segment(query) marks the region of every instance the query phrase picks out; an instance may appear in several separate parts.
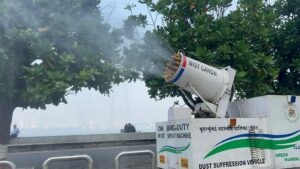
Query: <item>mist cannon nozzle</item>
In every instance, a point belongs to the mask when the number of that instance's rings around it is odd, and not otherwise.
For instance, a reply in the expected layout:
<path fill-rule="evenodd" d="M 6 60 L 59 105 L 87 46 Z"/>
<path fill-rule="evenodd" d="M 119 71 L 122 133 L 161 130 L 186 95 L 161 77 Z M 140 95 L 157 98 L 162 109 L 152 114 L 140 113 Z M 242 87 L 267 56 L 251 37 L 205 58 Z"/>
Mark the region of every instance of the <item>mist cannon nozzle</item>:
<path fill-rule="evenodd" d="M 185 56 L 182 52 L 180 52 L 173 55 L 169 61 L 167 62 L 166 67 L 164 74 L 164 78 L 167 82 L 172 83 L 181 88 L 191 93 L 196 95 L 201 98 L 210 110 L 215 113 L 218 111 L 218 106 L 222 100 L 225 94 L 228 101 L 227 97 L 228 93 L 230 94 L 235 74 L 235 70 L 229 67 L 223 69 L 219 69 L 208 65 L 198 61 Z M 227 104 L 226 107 L 227 110 Z"/>
<path fill-rule="evenodd" d="M 166 67 L 166 68 L 165 72 L 164 77 L 167 82 L 171 82 L 172 81 L 174 76 L 177 72 L 179 69 L 181 65 L 182 60 L 181 60 L 182 58 L 180 53 L 176 53 L 178 54 L 174 54 L 167 64 Z"/>

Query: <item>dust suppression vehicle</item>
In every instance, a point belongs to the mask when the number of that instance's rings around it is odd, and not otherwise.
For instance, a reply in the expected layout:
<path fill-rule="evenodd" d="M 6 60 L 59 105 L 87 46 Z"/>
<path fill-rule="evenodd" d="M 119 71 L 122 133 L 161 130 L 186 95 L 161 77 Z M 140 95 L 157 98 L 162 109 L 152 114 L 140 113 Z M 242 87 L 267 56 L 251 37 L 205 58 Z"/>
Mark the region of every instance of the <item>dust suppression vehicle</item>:
<path fill-rule="evenodd" d="M 190 108 L 174 107 L 170 108 L 168 114 L 168 121 L 156 123 L 157 155 L 157 167 L 164 169 L 192 169 L 239 168 L 243 169 L 262 168 L 270 169 L 279 168 L 295 168 L 300 167 L 300 122 L 299 118 L 300 104 L 300 100 L 299 96 L 287 95 L 269 95 L 231 102 L 229 101 L 236 71 L 230 67 L 219 69 L 200 62 L 187 57 L 182 53 L 178 53 L 173 56 L 167 64 L 164 76 L 166 81 L 174 84 L 178 86 Z M 194 96 L 198 96 L 199 100 L 195 100 Z"/>

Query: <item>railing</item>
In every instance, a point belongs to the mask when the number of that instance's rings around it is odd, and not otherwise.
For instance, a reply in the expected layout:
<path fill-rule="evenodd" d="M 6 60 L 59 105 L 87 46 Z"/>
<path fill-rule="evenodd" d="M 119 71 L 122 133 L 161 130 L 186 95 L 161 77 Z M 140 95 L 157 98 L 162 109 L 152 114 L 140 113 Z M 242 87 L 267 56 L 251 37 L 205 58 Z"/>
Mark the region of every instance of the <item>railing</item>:
<path fill-rule="evenodd" d="M 16 169 L 16 167 L 14 163 L 9 161 L 0 161 L 0 169 L 4 166 L 2 165 L 7 166 L 11 167 L 9 168 L 12 169 Z"/>
<path fill-rule="evenodd" d="M 152 157 L 151 166 L 152 164 L 152 169 L 156 168 L 155 167 L 155 153 L 149 150 L 141 150 L 139 151 L 128 151 L 122 152 L 116 156 L 115 161 L 115 169 L 119 169 L 120 168 L 119 159 L 123 156 L 131 156 L 135 155 L 148 154 Z"/>
<path fill-rule="evenodd" d="M 50 162 L 57 161 L 61 161 L 76 160 L 86 160 L 88 163 L 88 169 L 93 169 L 93 160 L 90 156 L 86 155 L 77 155 L 73 156 L 69 156 L 57 157 L 52 157 L 46 160 L 43 164 L 43 169 L 48 169 L 48 165 Z"/>

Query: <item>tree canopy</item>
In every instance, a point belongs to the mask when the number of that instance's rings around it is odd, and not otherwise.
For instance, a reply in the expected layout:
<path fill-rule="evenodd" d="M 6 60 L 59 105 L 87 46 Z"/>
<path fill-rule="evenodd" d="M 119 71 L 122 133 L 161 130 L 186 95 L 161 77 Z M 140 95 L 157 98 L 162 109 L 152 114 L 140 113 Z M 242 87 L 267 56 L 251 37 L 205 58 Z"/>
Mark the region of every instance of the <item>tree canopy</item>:
<path fill-rule="evenodd" d="M 300 41 L 300 1 L 296 0 L 281 0 L 276 3 L 276 7 L 280 15 L 276 29 L 274 30 L 275 34 L 272 39 L 274 43 L 275 55 L 275 59 L 276 65 L 279 69 L 279 73 L 277 79 L 277 84 L 275 87 L 276 91 L 280 94 L 298 94 L 299 96 L 300 90 L 300 45 L 299 47 Z"/>
<path fill-rule="evenodd" d="M 169 51 L 183 49 L 187 56 L 211 65 L 217 67 L 223 67 L 230 66 L 238 70 L 235 81 L 235 88 L 238 97 L 245 98 L 270 94 L 299 94 L 300 86 L 300 78 L 299 29 L 299 14 L 300 8 L 299 1 L 295 0 L 278 0 L 273 3 L 261 0 L 238 0 L 235 6 L 232 0 L 190 0 L 186 1 L 164 0 L 157 1 L 147 0 L 139 0 L 140 3 L 147 5 L 151 12 L 157 13 L 161 15 L 163 19 L 162 24 L 151 24 L 156 26 L 152 30 L 147 32 L 142 43 L 132 45 L 132 47 L 127 49 L 128 56 L 134 57 L 133 59 L 140 57 L 144 58 L 143 63 L 139 63 L 137 67 L 142 73 L 151 97 L 161 99 L 170 96 L 175 96 L 179 94 L 175 86 L 165 83 L 162 76 L 163 66 L 169 56 L 161 56 L 162 52 L 156 52 L 156 46 L 168 46 L 162 51 Z M 159 65 L 160 75 L 149 73 L 149 65 Z M 145 25 L 145 20 L 136 19 L 138 25 Z"/>
<path fill-rule="evenodd" d="M 11 120 L 13 110 L 17 107 L 45 108 L 47 103 L 57 105 L 62 102 L 66 102 L 65 96 L 70 92 L 76 92 L 85 87 L 92 88 L 103 94 L 108 94 L 113 84 L 118 84 L 126 80 L 132 80 L 137 75 L 116 62 L 120 58 L 120 45 L 122 41 L 121 30 L 112 29 L 109 25 L 104 23 L 99 6 L 100 0 L 54 0 L 50 1 L 46 0 L 0 0 L 0 112 L 0 144 L 7 143 Z"/>

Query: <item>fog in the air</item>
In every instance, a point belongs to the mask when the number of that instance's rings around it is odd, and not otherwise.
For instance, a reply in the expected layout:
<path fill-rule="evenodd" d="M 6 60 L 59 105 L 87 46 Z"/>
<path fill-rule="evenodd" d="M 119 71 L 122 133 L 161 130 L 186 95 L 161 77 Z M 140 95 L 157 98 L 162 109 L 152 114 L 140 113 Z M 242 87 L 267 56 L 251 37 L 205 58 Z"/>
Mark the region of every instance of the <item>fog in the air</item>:
<path fill-rule="evenodd" d="M 138 131 L 154 131 L 156 122 L 163 121 L 167 119 L 168 108 L 173 105 L 174 101 L 181 100 L 178 98 L 168 98 L 161 101 L 157 101 L 149 98 L 144 82 L 138 80 L 136 83 L 124 83 L 113 87 L 111 94 L 109 96 L 105 96 L 96 91 L 84 89 L 81 92 L 67 96 L 68 104 L 61 104 L 57 106 L 48 105 L 46 110 L 24 109 L 19 108 L 15 110 L 12 124 L 17 124 L 21 130 L 21 136 L 63 135 L 82 134 L 118 133 L 125 123 L 130 122 L 135 125 Z M 124 9 L 127 4 L 135 3 L 138 5 L 133 10 L 134 13 L 143 13 L 149 15 L 148 11 L 146 6 L 137 4 L 135 1 L 127 0 L 102 0 L 99 8 L 102 11 L 103 21 L 109 23 L 113 28 L 122 28 L 124 20 L 130 15 L 130 11 Z M 155 37 L 148 47 L 153 48 L 154 53 L 160 53 L 154 56 L 165 60 L 169 58 L 173 51 L 165 50 L 166 48 L 156 43 Z M 163 69 L 160 65 L 146 65 L 148 71 L 158 76 L 162 76 Z M 138 28 L 136 31 L 136 40 L 141 44 L 145 31 L 153 28 L 153 25 L 150 25 L 145 28 Z M 125 46 L 130 47 L 131 43 L 136 43 L 136 41 L 125 39 L 123 46 L 119 47 L 120 49 Z M 161 24 L 161 19 L 158 15 L 157 24 Z M 142 57 L 140 60 L 136 60 L 137 63 L 144 63 Z M 101 39 L 102 43 L 110 39 Z M 105 36 L 100 36 L 104 38 L 110 38 Z M 105 53 L 110 53 L 110 51 L 105 51 Z M 106 46 L 105 43 L 100 45 Z"/>

